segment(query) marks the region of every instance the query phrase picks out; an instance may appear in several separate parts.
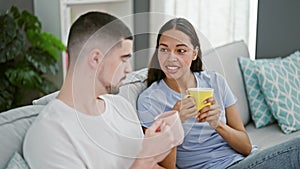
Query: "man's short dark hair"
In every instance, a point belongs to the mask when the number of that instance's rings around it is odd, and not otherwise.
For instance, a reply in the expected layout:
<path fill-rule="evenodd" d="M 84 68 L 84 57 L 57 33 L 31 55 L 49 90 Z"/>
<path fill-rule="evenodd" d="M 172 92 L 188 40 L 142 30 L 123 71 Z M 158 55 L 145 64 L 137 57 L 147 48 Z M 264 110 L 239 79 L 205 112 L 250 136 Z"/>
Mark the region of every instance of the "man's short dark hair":
<path fill-rule="evenodd" d="M 116 44 L 122 39 L 133 39 L 132 33 L 128 27 L 119 19 L 109 14 L 101 12 L 89 12 L 83 15 L 82 15 L 72 24 L 69 35 L 67 47 L 68 47 L 69 61 L 76 60 L 78 56 L 83 49 L 83 47 L 91 40 L 95 40 L 92 43 L 96 41 L 102 41 L 106 43 L 106 45 L 114 45 L 109 47 L 112 48 Z M 108 50 L 110 49 L 105 49 Z"/>

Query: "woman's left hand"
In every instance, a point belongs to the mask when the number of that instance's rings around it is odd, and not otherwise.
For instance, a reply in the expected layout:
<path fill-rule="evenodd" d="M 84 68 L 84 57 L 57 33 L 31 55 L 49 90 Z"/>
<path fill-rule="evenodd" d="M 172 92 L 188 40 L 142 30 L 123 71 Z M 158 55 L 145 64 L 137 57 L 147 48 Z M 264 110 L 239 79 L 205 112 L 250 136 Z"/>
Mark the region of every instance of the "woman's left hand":
<path fill-rule="evenodd" d="M 213 97 L 212 97 L 205 100 L 206 103 L 210 102 L 212 104 L 202 108 L 199 112 L 199 116 L 198 114 L 197 121 L 200 122 L 208 122 L 211 127 L 215 129 L 218 127 L 220 119 L 219 119 L 221 111 L 220 107 L 217 102 L 215 98 Z"/>

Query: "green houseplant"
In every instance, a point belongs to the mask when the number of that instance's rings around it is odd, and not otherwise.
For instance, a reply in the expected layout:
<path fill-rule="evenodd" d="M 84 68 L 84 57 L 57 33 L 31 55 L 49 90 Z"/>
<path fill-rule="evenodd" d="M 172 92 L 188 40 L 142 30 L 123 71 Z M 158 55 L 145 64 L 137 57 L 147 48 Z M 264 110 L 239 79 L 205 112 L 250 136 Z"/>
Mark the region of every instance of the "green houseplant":
<path fill-rule="evenodd" d="M 57 60 L 59 59 L 61 51 L 65 50 L 65 47 L 61 40 L 49 33 L 41 31 L 41 23 L 36 16 L 33 15 L 26 11 L 19 12 L 18 8 L 14 6 L 4 14 L 0 16 L 0 83 L 0 111 L 2 111 L 16 107 L 21 106 L 23 98 L 30 97 L 25 91 L 31 91 L 28 93 L 35 92 L 41 94 L 47 94 L 57 89 L 53 83 L 45 78 L 45 74 L 50 73 L 54 75 L 58 72 L 58 64 Z"/>

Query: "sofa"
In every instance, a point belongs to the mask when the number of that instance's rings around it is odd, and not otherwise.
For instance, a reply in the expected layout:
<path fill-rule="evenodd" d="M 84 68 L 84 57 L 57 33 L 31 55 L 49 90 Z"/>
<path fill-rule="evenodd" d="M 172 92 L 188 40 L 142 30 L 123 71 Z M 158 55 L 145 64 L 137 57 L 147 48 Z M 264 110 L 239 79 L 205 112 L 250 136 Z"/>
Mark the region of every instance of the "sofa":
<path fill-rule="evenodd" d="M 300 135 L 300 131 L 295 131 L 289 134 L 284 134 L 279 126 L 276 122 L 259 128 L 256 127 L 251 117 L 251 112 L 249 106 L 249 101 L 247 98 L 247 94 L 244 83 L 243 74 L 240 67 L 239 60 L 241 58 L 249 59 L 249 53 L 246 44 L 242 41 L 236 41 L 203 53 L 203 60 L 205 69 L 216 71 L 220 73 L 224 76 L 236 97 L 238 98 L 237 107 L 244 124 L 252 142 L 252 144 L 256 145 L 260 148 L 263 149 L 282 142 L 296 136 Z M 17 108 L 4 112 L 0 113 L 0 169 L 9 168 L 22 168 L 22 164 L 17 167 L 12 166 L 12 160 L 18 161 L 22 160 L 22 142 L 27 130 L 39 113 L 45 106 L 47 103 L 55 98 L 58 92 L 54 92 L 41 98 L 34 100 L 32 105 L 29 105 Z M 120 89 L 120 95 L 124 97 L 135 107 L 138 96 L 146 87 L 145 79 L 147 78 L 147 68 L 138 70 L 131 73 L 125 78 L 124 85 Z M 14 159 L 16 155 L 20 158 Z"/>

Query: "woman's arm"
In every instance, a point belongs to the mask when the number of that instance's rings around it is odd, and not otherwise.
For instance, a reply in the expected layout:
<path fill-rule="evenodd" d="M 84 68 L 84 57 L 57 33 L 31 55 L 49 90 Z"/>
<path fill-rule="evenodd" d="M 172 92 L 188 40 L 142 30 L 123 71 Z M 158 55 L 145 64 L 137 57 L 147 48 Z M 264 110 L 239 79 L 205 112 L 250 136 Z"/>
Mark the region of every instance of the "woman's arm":
<path fill-rule="evenodd" d="M 159 165 L 167 169 L 175 169 L 176 167 L 176 152 L 177 148 L 175 147 L 174 147 L 165 159 L 159 163 Z"/>
<path fill-rule="evenodd" d="M 219 119 L 220 114 L 221 110 L 215 98 L 210 98 L 206 100 L 212 104 L 209 106 L 207 106 L 200 110 L 198 118 L 198 121 L 201 122 L 207 121 L 210 125 L 213 128 L 217 131 L 230 146 L 238 152 L 246 156 L 250 154 L 252 149 L 252 146 L 249 138 L 238 112 L 235 104 L 232 105 L 226 108 L 225 109 L 225 113 L 227 121 L 227 125 Z"/>
<path fill-rule="evenodd" d="M 252 149 L 252 146 L 250 140 L 242 122 L 242 121 L 238 112 L 235 104 L 231 106 L 230 106 L 225 109 L 226 114 L 227 124 L 220 122 L 216 129 L 217 132 L 227 141 L 230 146 L 238 152 L 246 156 L 250 154 Z"/>

